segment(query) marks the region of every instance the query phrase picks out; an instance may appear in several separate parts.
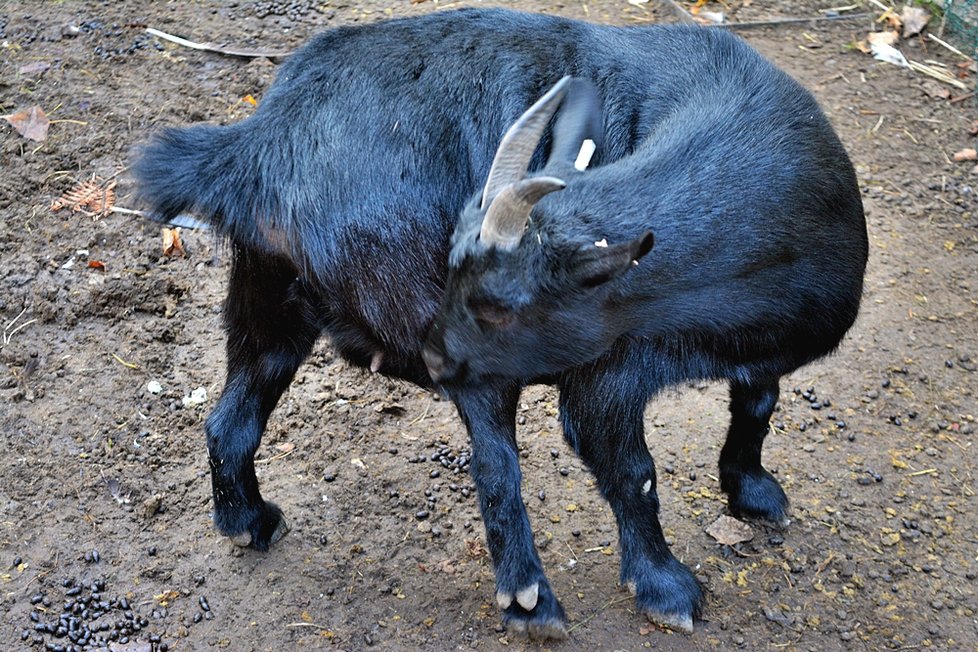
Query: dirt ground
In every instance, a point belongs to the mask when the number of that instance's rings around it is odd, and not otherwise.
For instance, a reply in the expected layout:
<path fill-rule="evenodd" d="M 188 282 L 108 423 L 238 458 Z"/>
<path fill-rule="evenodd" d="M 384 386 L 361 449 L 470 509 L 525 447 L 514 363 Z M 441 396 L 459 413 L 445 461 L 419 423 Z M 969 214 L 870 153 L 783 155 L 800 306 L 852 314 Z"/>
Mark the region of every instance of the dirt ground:
<path fill-rule="evenodd" d="M 0 2 L 0 114 L 39 104 L 53 120 L 46 141 L 34 143 L 0 122 L 0 504 L 0 650 L 55 648 L 68 642 L 45 629 L 67 609 L 116 633 L 119 650 L 425 649 L 754 650 L 978 650 L 978 474 L 975 385 L 978 356 L 978 174 L 948 157 L 968 145 L 975 101 L 950 101 L 964 92 L 866 56 L 848 46 L 872 27 L 872 19 L 745 30 L 740 34 L 815 92 L 849 149 L 863 188 L 872 245 L 862 315 L 837 355 L 786 378 L 764 458 L 792 499 L 793 523 L 782 533 L 755 525 L 752 542 L 722 547 L 703 530 L 725 511 L 715 467 L 727 420 L 725 387 L 700 384 L 665 393 L 647 411 L 648 439 L 659 468 L 663 526 L 678 557 L 693 568 L 708 591 L 708 608 L 692 637 L 656 629 L 634 612 L 628 592 L 617 586 L 617 537 L 613 518 L 582 465 L 562 443 L 552 390 L 536 386 L 525 391 L 519 418 L 526 500 L 547 573 L 571 620 L 571 640 L 537 647 L 501 628 L 477 505 L 466 469 L 467 439 L 451 405 L 426 391 L 349 368 L 322 342 L 274 413 L 256 463 L 264 495 L 285 508 L 293 530 L 267 554 L 239 549 L 212 529 L 203 422 L 222 386 L 224 357 L 220 310 L 228 267 L 227 253 L 206 233 L 184 232 L 187 257 L 162 257 L 160 230 L 129 215 L 114 213 L 98 220 L 70 210 L 50 211 L 51 202 L 80 180 L 117 175 L 118 206 L 135 208 L 127 167 L 130 148 L 162 125 L 235 122 L 247 116 L 275 76 L 274 63 L 198 52 L 144 34 L 146 25 L 198 41 L 265 49 L 291 49 L 325 28 L 475 3 L 338 2 Z M 533 1 L 508 5 L 621 25 L 676 19 L 655 3 Z M 835 1 L 733 0 L 726 11 L 734 21 L 816 15 Z M 910 59 L 936 61 L 958 72 L 959 58 L 925 39 L 901 44 Z M 198 387 L 207 393 L 202 403 L 183 402 Z"/>

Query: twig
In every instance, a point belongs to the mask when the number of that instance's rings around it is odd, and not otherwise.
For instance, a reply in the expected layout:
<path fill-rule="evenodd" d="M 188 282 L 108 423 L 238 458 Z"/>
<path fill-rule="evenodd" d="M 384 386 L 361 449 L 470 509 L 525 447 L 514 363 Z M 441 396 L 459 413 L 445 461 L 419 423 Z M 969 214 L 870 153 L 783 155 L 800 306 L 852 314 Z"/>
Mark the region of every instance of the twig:
<path fill-rule="evenodd" d="M 975 92 L 971 92 L 956 97 L 950 98 L 949 101 L 950 104 L 955 104 L 971 98 L 975 96 Z"/>
<path fill-rule="evenodd" d="M 967 90 L 967 85 L 945 72 L 935 68 L 912 60 L 908 60 L 911 69 L 929 76 L 942 82 L 956 87 L 962 90 Z"/>
<path fill-rule="evenodd" d="M 144 212 L 139 210 L 123 208 L 123 207 L 114 206 L 108 210 L 111 212 L 130 215 L 144 216 Z"/>
<path fill-rule="evenodd" d="M 300 623 L 289 623 L 284 626 L 288 628 L 305 627 L 309 627 L 325 631 L 329 631 L 329 627 L 313 623 L 298 622 Z"/>
<path fill-rule="evenodd" d="M 138 365 L 126 361 L 116 354 L 112 353 L 112 357 L 121 364 L 126 367 L 132 369 L 139 369 Z"/>
<path fill-rule="evenodd" d="M 855 20 L 869 17 L 869 13 L 857 13 L 859 14 L 823 16 L 818 16 L 807 18 L 791 18 L 744 22 L 740 23 L 726 23 L 711 25 L 732 30 L 747 29 L 758 27 L 778 26 L 796 24 L 803 24 L 816 22 L 850 20 Z"/>
<path fill-rule="evenodd" d="M 251 58 L 258 58 L 263 57 L 271 59 L 284 59 L 291 55 L 293 51 L 274 51 L 252 50 L 222 47 L 213 43 L 198 43 L 152 28 L 146 28 L 146 32 L 157 37 L 191 49 L 216 53 L 228 56 Z"/>
<path fill-rule="evenodd" d="M 959 50 L 952 45 L 937 37 L 930 33 L 928 33 L 928 39 L 929 38 L 950 51 L 955 54 L 969 61 L 972 59 L 970 57 Z"/>
<path fill-rule="evenodd" d="M 294 452 L 294 449 L 288 451 L 280 453 L 274 456 L 269 458 L 253 460 L 255 464 L 264 463 L 270 463 L 286 457 Z"/>
<path fill-rule="evenodd" d="M 681 22 L 692 24 L 697 24 L 697 22 L 690 13 L 675 0 L 665 0 L 665 3 L 671 7 Z"/>
<path fill-rule="evenodd" d="M 613 605 L 632 600 L 632 596 L 627 596 L 625 597 L 611 600 L 606 603 L 595 612 L 589 616 L 579 621 L 567 629 L 568 634 L 577 628 L 585 624 L 591 620 L 597 615 Z"/>

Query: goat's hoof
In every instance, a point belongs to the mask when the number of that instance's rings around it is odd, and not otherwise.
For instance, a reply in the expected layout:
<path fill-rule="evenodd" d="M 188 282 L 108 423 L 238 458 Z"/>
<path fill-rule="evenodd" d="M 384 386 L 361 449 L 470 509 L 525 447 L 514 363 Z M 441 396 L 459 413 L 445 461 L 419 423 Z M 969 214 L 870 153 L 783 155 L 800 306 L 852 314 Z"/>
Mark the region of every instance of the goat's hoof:
<path fill-rule="evenodd" d="M 497 592 L 497 602 L 503 609 L 503 623 L 510 631 L 525 634 L 532 640 L 563 639 L 568 637 L 565 612 L 553 594 L 547 582 L 543 580 L 531 584 L 514 593 Z"/>
<path fill-rule="evenodd" d="M 527 635 L 531 640 L 540 641 L 551 639 L 556 640 L 563 640 L 568 638 L 566 623 L 559 619 L 550 619 L 542 622 L 534 620 L 512 620 L 507 623 L 507 627 L 511 632 Z"/>
<path fill-rule="evenodd" d="M 508 609 L 512 605 L 515 596 L 516 602 L 527 611 L 531 611 L 536 606 L 539 595 L 539 583 L 534 583 L 518 591 L 514 594 L 499 590 L 496 595 L 496 600 L 499 607 L 504 610 Z"/>
<path fill-rule="evenodd" d="M 275 544 L 280 540 L 290 531 L 290 527 L 287 521 L 281 513 L 279 515 L 279 521 L 269 540 L 269 544 Z"/>
<path fill-rule="evenodd" d="M 645 614 L 649 621 L 659 626 L 663 626 L 673 630 L 688 634 L 693 633 L 693 619 L 691 614 L 665 614 L 652 611 L 646 611 Z"/>
<path fill-rule="evenodd" d="M 732 515 L 738 518 L 755 521 L 777 528 L 785 528 L 791 523 L 788 514 L 789 502 L 785 493 L 776 479 L 762 468 L 759 473 L 742 472 L 737 474 L 721 475 L 721 487 L 729 494 L 728 509 Z"/>
<path fill-rule="evenodd" d="M 702 589 L 690 570 L 671 555 L 666 560 L 656 563 L 647 558 L 632 558 L 623 564 L 624 584 L 635 597 L 637 609 L 655 624 L 668 627 L 673 630 L 689 633 L 693 631 L 693 622 L 700 615 L 704 598 Z"/>
<path fill-rule="evenodd" d="M 239 547 L 246 548 L 250 546 L 252 542 L 252 537 L 251 533 L 246 531 L 237 535 L 230 537 L 233 544 Z"/>

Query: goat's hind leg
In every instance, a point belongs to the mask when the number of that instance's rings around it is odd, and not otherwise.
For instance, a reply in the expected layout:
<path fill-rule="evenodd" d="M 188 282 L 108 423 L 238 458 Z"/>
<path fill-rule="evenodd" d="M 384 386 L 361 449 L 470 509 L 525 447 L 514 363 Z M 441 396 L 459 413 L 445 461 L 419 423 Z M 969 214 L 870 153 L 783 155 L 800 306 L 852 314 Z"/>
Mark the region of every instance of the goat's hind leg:
<path fill-rule="evenodd" d="M 515 434 L 515 412 L 521 386 L 514 384 L 502 384 L 498 387 L 487 387 L 476 391 L 464 390 L 450 393 L 470 434 L 472 446 L 471 475 L 476 486 L 496 578 L 496 600 L 503 612 L 503 622 L 511 630 L 525 633 L 534 639 L 565 638 L 567 634 L 565 613 L 546 579 L 533 539 L 532 530 L 520 493 L 521 477 Z"/>
<path fill-rule="evenodd" d="M 638 376 L 634 371 L 648 366 L 639 351 L 614 351 L 587 367 L 568 373 L 561 382 L 560 409 L 566 438 L 595 475 L 599 488 L 609 503 L 617 519 L 621 554 L 621 582 L 635 594 L 637 608 L 653 622 L 687 632 L 692 631 L 694 619 L 699 617 L 703 601 L 702 589 L 690 570 L 673 556 L 666 542 L 658 517 L 659 508 L 654 463 L 644 439 L 643 415 L 646 402 L 656 392 L 648 379 Z"/>
<path fill-rule="evenodd" d="M 214 521 L 219 530 L 240 545 L 249 545 L 258 550 L 265 550 L 289 530 L 280 508 L 261 497 L 255 472 L 254 457 L 269 416 L 303 360 L 308 356 L 320 331 L 312 303 L 306 296 L 291 263 L 283 258 L 248 250 L 235 250 L 224 317 L 227 334 L 227 378 L 223 393 L 205 423 L 214 501 Z"/>
<path fill-rule="evenodd" d="M 779 526 L 788 525 L 788 500 L 778 481 L 761 465 L 761 453 L 763 442 L 769 430 L 769 422 L 778 399 L 778 379 L 768 379 L 751 383 L 731 381 L 730 392 L 730 404 L 731 420 L 726 440 L 720 455 L 719 466 L 721 487 L 728 495 L 728 507 L 735 516 L 757 519 Z"/>

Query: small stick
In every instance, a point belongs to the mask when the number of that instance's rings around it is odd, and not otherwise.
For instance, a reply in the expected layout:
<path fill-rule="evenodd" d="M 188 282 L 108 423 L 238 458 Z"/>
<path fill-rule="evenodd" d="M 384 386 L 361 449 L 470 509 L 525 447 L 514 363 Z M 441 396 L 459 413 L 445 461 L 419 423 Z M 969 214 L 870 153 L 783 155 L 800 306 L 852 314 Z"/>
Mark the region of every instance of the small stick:
<path fill-rule="evenodd" d="M 271 59 L 283 59 L 291 55 L 293 51 L 275 51 L 243 50 L 232 48 L 225 48 L 212 43 L 198 43 L 152 28 L 146 28 L 146 32 L 159 38 L 175 43 L 184 47 L 202 51 L 207 51 L 229 56 L 249 58 L 256 58 L 265 57 Z"/>
<path fill-rule="evenodd" d="M 747 29 L 758 27 L 776 26 L 830 21 L 851 20 L 856 20 L 868 17 L 869 13 L 858 13 L 858 14 L 824 16 L 818 16 L 807 18 L 791 18 L 744 22 L 740 23 L 726 23 L 714 25 L 714 26 L 732 30 Z"/>
<path fill-rule="evenodd" d="M 972 57 L 970 57 L 959 50 L 952 45 L 937 37 L 930 33 L 927 34 L 928 38 L 934 41 L 940 45 L 944 47 L 953 53 L 965 59 L 970 61 Z"/>
<path fill-rule="evenodd" d="M 949 103 L 954 104 L 971 98 L 975 96 L 975 92 L 971 92 L 963 95 L 952 98 L 949 101 Z"/>
<path fill-rule="evenodd" d="M 693 24 L 697 24 L 696 20 L 692 16 L 692 15 L 675 0 L 665 0 L 666 4 L 672 7 L 673 11 L 677 15 L 681 22 Z"/>
<path fill-rule="evenodd" d="M 112 357 L 121 364 L 126 367 L 132 369 L 139 369 L 138 365 L 126 361 L 116 354 L 112 353 Z"/>
<path fill-rule="evenodd" d="M 911 69 L 953 86 L 962 90 L 967 90 L 967 85 L 944 72 L 927 65 L 911 60 L 907 60 Z"/>

